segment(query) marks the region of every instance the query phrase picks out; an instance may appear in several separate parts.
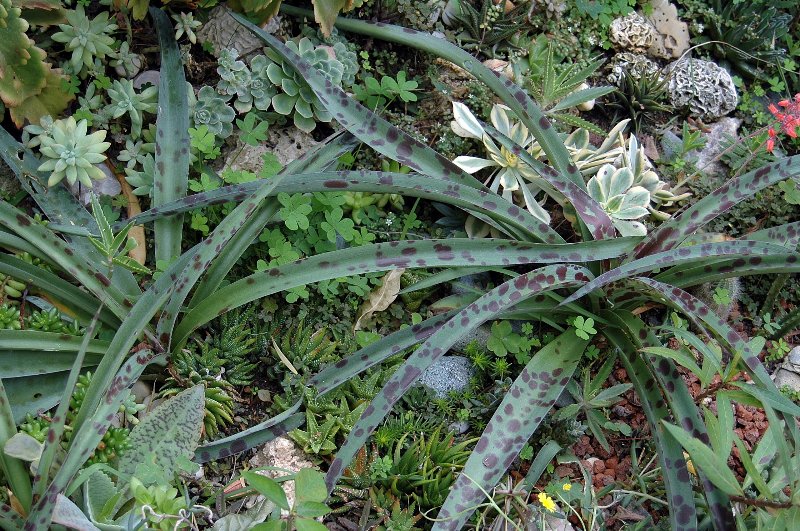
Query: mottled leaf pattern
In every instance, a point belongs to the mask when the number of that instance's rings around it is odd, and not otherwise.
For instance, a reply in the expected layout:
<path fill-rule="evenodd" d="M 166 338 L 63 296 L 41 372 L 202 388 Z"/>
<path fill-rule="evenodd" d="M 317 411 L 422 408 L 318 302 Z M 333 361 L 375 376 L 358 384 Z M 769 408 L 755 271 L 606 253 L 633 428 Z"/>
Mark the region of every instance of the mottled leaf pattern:
<path fill-rule="evenodd" d="M 751 269 L 759 264 L 765 256 L 781 256 L 790 263 L 795 263 L 798 259 L 796 253 L 786 254 L 786 249 L 781 246 L 753 241 L 726 241 L 728 242 L 707 243 L 675 249 L 648 256 L 623 265 L 601 275 L 565 299 L 564 303 L 572 302 L 599 288 L 613 282 L 643 273 L 671 266 L 682 265 L 711 257 L 722 257 L 729 255 L 737 257 L 731 266 L 734 270 L 747 268 Z"/>
<path fill-rule="evenodd" d="M 590 280 L 590 273 L 582 267 L 564 264 L 544 267 L 519 276 L 502 284 L 463 309 L 427 339 L 390 378 L 365 411 L 338 452 L 328 471 L 326 482 L 330 491 L 344 470 L 372 432 L 390 411 L 392 406 L 436 359 L 442 356 L 462 336 L 503 311 L 530 296 L 557 288 L 577 285 Z"/>
<path fill-rule="evenodd" d="M 522 448 L 547 414 L 572 377 L 579 361 L 590 340 L 578 338 L 573 329 L 569 329 L 537 352 L 517 377 L 491 419 L 465 465 L 437 517 L 433 530 L 459 530 L 463 528 L 476 506 L 485 500 L 484 491 L 490 491 L 499 482 Z"/>
<path fill-rule="evenodd" d="M 166 13 L 154 7 L 149 10 L 159 39 L 161 54 L 161 63 L 159 79 L 157 126 L 155 149 L 155 165 L 152 204 L 156 206 L 181 198 L 187 194 L 190 157 L 189 156 L 189 107 L 186 82 L 179 49 L 172 26 Z M 183 215 L 176 215 L 157 219 L 154 226 L 155 246 L 155 255 L 157 260 L 169 260 L 181 254 Z"/>
<path fill-rule="evenodd" d="M 751 197 L 764 188 L 800 174 L 800 155 L 785 158 L 729 180 L 717 189 L 699 200 L 679 215 L 665 222 L 647 236 L 630 259 L 632 260 L 646 255 L 650 255 L 672 249 L 714 219 L 745 199 Z"/>
<path fill-rule="evenodd" d="M 510 240 L 476 239 L 455 239 L 423 240 L 382 243 L 345 249 L 322 254 L 253 274 L 219 290 L 214 298 L 202 301 L 188 313 L 175 329 L 175 339 L 178 344 L 186 340 L 192 331 L 224 312 L 262 297 L 293 287 L 333 278 L 393 269 L 399 267 L 445 267 L 469 265 L 482 266 L 503 266 L 542 263 L 588 262 L 621 256 L 636 239 L 620 239 L 563 245 L 523 244 Z"/>

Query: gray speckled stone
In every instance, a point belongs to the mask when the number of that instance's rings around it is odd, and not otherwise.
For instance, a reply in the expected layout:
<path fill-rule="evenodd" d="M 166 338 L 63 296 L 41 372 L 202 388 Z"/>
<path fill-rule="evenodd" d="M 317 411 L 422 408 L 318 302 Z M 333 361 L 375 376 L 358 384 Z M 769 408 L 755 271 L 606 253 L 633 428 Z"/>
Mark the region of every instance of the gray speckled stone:
<path fill-rule="evenodd" d="M 437 397 L 446 397 L 449 392 L 463 390 L 469 385 L 469 381 L 474 373 L 474 368 L 471 362 L 468 358 L 461 356 L 444 356 L 439 359 L 423 373 L 420 383 L 428 387 L 435 393 Z"/>

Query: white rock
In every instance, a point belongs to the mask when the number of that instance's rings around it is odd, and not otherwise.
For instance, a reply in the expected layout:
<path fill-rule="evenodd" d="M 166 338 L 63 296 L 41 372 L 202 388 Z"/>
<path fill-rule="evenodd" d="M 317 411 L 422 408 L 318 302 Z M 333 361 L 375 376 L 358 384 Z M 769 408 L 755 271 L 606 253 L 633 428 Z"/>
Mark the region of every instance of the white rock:
<path fill-rule="evenodd" d="M 642 16 L 635 12 L 628 15 L 616 19 L 612 21 L 609 31 L 609 35 L 610 39 L 618 49 L 629 52 L 638 53 L 642 53 L 651 48 L 656 40 L 657 33 L 654 27 Z"/>
<path fill-rule="evenodd" d="M 219 6 L 212 10 L 209 19 L 197 33 L 198 40 L 202 43 L 209 42 L 213 45 L 214 54 L 218 55 L 224 48 L 236 48 L 243 56 L 264 46 L 262 41 L 234 19 L 226 7 Z M 264 29 L 269 33 L 277 29 L 277 24 L 271 21 Z"/>
<path fill-rule="evenodd" d="M 660 71 L 659 66 L 644 55 L 628 52 L 620 52 L 613 57 L 609 65 L 610 71 L 607 77 L 608 81 L 618 86 L 621 86 L 626 72 L 631 75 L 635 80 L 645 76 L 650 76 Z"/>
<path fill-rule="evenodd" d="M 306 457 L 303 451 L 290 439 L 284 436 L 279 436 L 258 449 L 255 456 L 249 460 L 249 465 L 254 468 L 274 467 L 296 472 L 304 468 L 316 468 Z M 286 494 L 290 508 L 294 506 L 295 494 L 294 481 L 286 481 L 280 484 Z M 284 477 L 287 473 L 274 470 L 260 470 L 255 472 L 270 478 Z"/>
<path fill-rule="evenodd" d="M 687 24 L 679 19 L 677 13 L 677 7 L 668 0 L 651 0 L 652 12 L 647 18 L 655 28 L 657 33 L 654 43 L 648 52 L 653 56 L 666 59 L 678 59 L 689 47 L 689 41 L 690 37 Z"/>
<path fill-rule="evenodd" d="M 240 143 L 232 150 L 225 163 L 225 167 L 234 170 L 245 170 L 258 173 L 263 166 L 263 154 L 272 153 L 283 166 L 294 160 L 298 159 L 319 143 L 309 135 L 292 127 L 270 131 L 268 140 L 264 143 L 255 147 L 246 144 Z"/>
<path fill-rule="evenodd" d="M 683 59 L 672 63 L 665 68 L 665 74 L 669 77 L 668 88 L 672 104 L 677 108 L 688 108 L 693 116 L 705 119 L 717 119 L 733 111 L 738 103 L 738 95 L 730 74 L 724 69 L 712 62 L 698 59 Z"/>

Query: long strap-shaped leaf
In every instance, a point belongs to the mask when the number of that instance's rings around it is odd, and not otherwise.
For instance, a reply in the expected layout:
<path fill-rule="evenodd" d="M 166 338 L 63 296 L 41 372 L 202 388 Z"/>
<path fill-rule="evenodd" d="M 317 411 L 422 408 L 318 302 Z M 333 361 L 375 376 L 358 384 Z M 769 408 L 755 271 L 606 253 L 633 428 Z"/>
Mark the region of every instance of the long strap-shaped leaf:
<path fill-rule="evenodd" d="M 747 342 L 725 321 L 703 302 L 687 292 L 651 279 L 642 277 L 635 277 L 625 281 L 630 284 L 654 294 L 665 303 L 681 312 L 695 323 L 698 327 L 711 333 L 721 344 L 732 352 L 740 353 L 747 371 L 753 380 L 773 401 L 772 406 L 788 415 L 800 416 L 800 407 L 791 401 L 779 392 L 766 370 Z"/>
<path fill-rule="evenodd" d="M 399 330 L 359 350 L 337 362 L 328 366 L 312 377 L 309 381 L 309 385 L 315 387 L 320 396 L 334 389 L 360 373 L 380 363 L 406 349 L 425 340 L 451 318 L 455 312 L 448 312 L 428 319 L 416 325 Z"/>
<path fill-rule="evenodd" d="M 33 290 L 37 293 L 41 292 L 53 297 L 73 311 L 87 322 L 98 307 L 98 300 L 89 294 L 66 281 L 60 277 L 40 267 L 35 266 L 13 256 L 0 253 L 0 272 L 27 284 L 29 290 Z M 101 321 L 114 328 L 119 325 L 120 319 L 104 307 L 101 313 Z"/>
<path fill-rule="evenodd" d="M 500 480 L 530 437 L 538 427 L 571 379 L 589 341 L 578 337 L 573 329 L 569 329 L 536 353 L 510 387 L 488 424 L 440 510 L 433 530 L 462 530 L 476 506 L 485 498 L 484 492 L 490 491 Z"/>
<path fill-rule="evenodd" d="M 756 231 L 738 238 L 744 240 L 751 240 L 767 242 L 782 245 L 791 249 L 795 249 L 800 243 L 800 221 L 798 221 Z"/>
<path fill-rule="evenodd" d="M 21 460 L 9 456 L 0 451 L 0 470 L 14 495 L 18 499 L 24 510 L 28 510 L 32 502 L 32 490 L 27 468 Z M 0 448 L 4 448 L 7 441 L 17 432 L 11 407 L 2 378 L 0 378 Z"/>
<path fill-rule="evenodd" d="M 128 309 L 133 305 L 133 301 L 123 293 L 114 285 L 106 274 L 77 254 L 72 245 L 65 242 L 59 238 L 51 231 L 5 201 L 0 201 L 0 224 L 5 226 L 36 247 L 53 261 L 63 268 L 65 272 L 77 280 L 84 286 L 99 300 L 104 302 L 111 310 L 117 316 L 121 319 L 128 313 Z"/>
<path fill-rule="evenodd" d="M 445 59 L 461 67 L 489 87 L 522 121 L 543 149 L 548 159 L 555 168 L 576 185 L 585 189 L 584 181 L 557 132 L 545 115 L 524 90 L 506 78 L 484 66 L 481 62 L 457 46 L 445 40 L 426 33 L 407 28 L 380 23 L 372 23 L 339 17 L 334 25 L 341 30 L 365 35 L 415 48 Z M 284 4 L 280 7 L 283 12 L 297 16 L 310 16 L 311 12 Z"/>
<path fill-rule="evenodd" d="M 670 418 L 661 393 L 652 376 L 638 355 L 635 348 L 624 334 L 619 329 L 609 328 L 602 332 L 622 353 L 620 359 L 637 394 L 641 399 L 642 407 L 651 429 L 651 433 L 654 437 L 663 480 L 669 503 L 670 529 L 677 531 L 697 529 L 696 509 L 692 493 L 692 484 L 681 447 L 664 429 L 661 420 Z"/>
<path fill-rule="evenodd" d="M 671 360 L 659 359 L 654 356 L 638 355 L 630 362 L 631 368 L 625 367 L 629 375 L 638 376 L 643 386 L 642 393 L 653 393 L 649 407 L 659 410 L 663 409 L 663 399 L 666 398 L 674 417 L 684 426 L 691 427 L 696 437 L 707 437 L 706 428 L 686 385 Z M 664 415 L 655 415 L 653 419 L 658 421 L 657 425 L 650 422 L 653 433 L 664 439 L 663 444 L 667 451 L 667 462 L 662 464 L 662 469 L 667 470 L 664 464 L 677 471 L 677 480 L 681 483 L 673 490 L 669 491 L 669 484 L 665 481 L 670 502 L 671 515 L 677 520 L 681 520 L 679 511 L 672 506 L 691 505 L 694 509 L 694 500 L 686 496 L 689 478 L 682 449 L 678 443 L 665 429 L 661 421 L 668 418 Z M 648 346 L 662 346 L 655 333 L 638 318 L 628 312 L 614 311 L 610 319 L 614 319 L 637 349 Z M 730 529 L 733 519 L 730 503 L 726 494 L 718 489 L 702 474 L 701 479 L 712 515 L 716 522 L 716 529 Z M 656 392 L 653 380 L 658 382 L 661 392 Z M 641 397 L 646 397 L 636 388 Z M 659 453 L 663 445 L 659 444 Z"/>
<path fill-rule="evenodd" d="M 0 330 L 0 344 L 3 348 L 0 352 L 0 373 L 5 378 L 9 378 L 69 370 L 72 365 L 69 361 L 69 357 L 75 353 L 82 343 L 81 337 L 63 335 L 58 333 L 29 330 Z M 100 355 L 105 353 L 108 347 L 108 341 L 91 340 L 87 347 L 86 353 Z M 65 366 L 57 359 L 57 353 L 66 353 L 67 357 Z M 50 363 L 45 362 L 49 356 L 56 356 Z M 86 359 L 94 359 L 91 355 Z"/>
<path fill-rule="evenodd" d="M 195 453 L 195 462 L 203 463 L 216 459 L 222 459 L 263 444 L 300 426 L 306 421 L 303 413 L 296 413 L 302 402 L 298 402 L 290 408 L 278 415 L 234 435 L 208 443 L 198 448 Z"/>
<path fill-rule="evenodd" d="M 252 194 L 223 219 L 214 230 L 198 247 L 198 251 L 193 255 L 191 266 L 184 270 L 180 277 L 175 277 L 176 284 L 169 300 L 158 322 L 156 332 L 164 347 L 170 350 L 174 327 L 180 312 L 189 293 L 201 276 L 225 249 L 239 231 L 248 224 L 255 214 L 263 205 L 263 201 L 280 181 L 281 176 L 276 176 L 270 179 L 259 181 L 261 185 L 256 192 Z"/>
<path fill-rule="evenodd" d="M 800 154 L 774 162 L 730 180 L 698 201 L 679 215 L 661 225 L 649 234 L 632 255 L 630 260 L 668 250 L 675 247 L 702 227 L 740 202 L 754 195 L 759 191 L 771 185 L 800 174 Z"/>
<path fill-rule="evenodd" d="M 590 274 L 586 269 L 578 266 L 559 264 L 540 268 L 505 282 L 462 310 L 429 337 L 389 379 L 364 412 L 331 464 L 326 477 L 326 483 L 330 492 L 344 470 L 373 431 L 390 411 L 395 402 L 411 387 L 427 368 L 452 347 L 457 340 L 476 328 L 481 324 L 532 295 L 566 286 L 572 286 L 590 280 Z M 498 464 L 493 461 L 492 468 Z"/>
<path fill-rule="evenodd" d="M 405 267 L 500 266 L 539 263 L 591 262 L 620 256 L 631 243 L 630 239 L 617 238 L 612 240 L 560 245 L 534 244 L 520 244 L 512 240 L 472 239 L 421 240 L 374 244 L 325 253 L 255 273 L 217 291 L 214 297 L 205 300 L 189 311 L 176 328 L 174 334 L 176 343 L 181 344 L 192 331 L 227 311 L 262 297 L 287 289 L 329 279 Z"/>
<path fill-rule="evenodd" d="M 88 229 L 93 234 L 99 233 L 95 220 L 67 189 L 63 184 L 48 189 L 42 182 L 47 182 L 49 174 L 37 171 L 40 163 L 31 151 L 23 147 L 4 128 L 0 127 L 0 155 L 16 176 L 23 187 L 36 202 L 51 223 L 84 229 Z M 142 293 L 131 271 L 121 269 L 112 281 L 116 287 L 132 298 Z M 89 263 L 100 263 L 103 258 L 90 242 L 84 238 L 69 239 L 73 251 L 80 255 Z M 23 153 L 24 160 L 18 158 L 18 153 Z"/>
<path fill-rule="evenodd" d="M 153 19 L 159 41 L 161 52 L 161 64 L 159 82 L 158 105 L 154 180 L 152 204 L 158 206 L 180 198 L 186 195 L 188 186 L 189 162 L 189 115 L 187 89 L 180 53 L 172 26 L 166 13 L 160 9 L 151 6 L 150 14 Z M 155 220 L 155 260 L 170 260 L 181 254 L 183 215 L 176 215 Z"/>
<path fill-rule="evenodd" d="M 304 191 L 343 191 L 393 193 L 445 203 L 467 210 L 477 211 L 500 223 L 519 228 L 529 239 L 551 243 L 564 243 L 563 238 L 548 225 L 538 220 L 525 210 L 514 205 L 494 193 L 454 184 L 424 175 L 363 171 L 323 172 L 285 175 L 269 195 L 274 196 L 282 192 L 294 193 Z M 140 224 L 174 212 L 184 212 L 205 206 L 240 200 L 256 189 L 261 181 L 253 181 L 248 183 L 228 186 L 211 191 L 192 195 L 181 200 L 146 211 L 132 219 L 135 223 Z"/>
<path fill-rule="evenodd" d="M 576 185 L 572 180 L 565 178 L 551 167 L 535 159 L 521 146 L 488 124 L 483 124 L 484 129 L 507 149 L 532 168 L 548 183 L 567 199 L 574 208 L 577 214 L 589 229 L 595 239 L 609 238 L 615 236 L 615 229 L 611 219 L 599 203 L 589 196 L 584 187 Z"/>
<path fill-rule="evenodd" d="M 252 216 L 247 220 L 228 245 L 224 254 L 220 256 L 212 263 L 204 276 L 198 283 L 188 306 L 193 306 L 199 301 L 211 296 L 216 291 L 230 271 L 249 247 L 266 224 L 271 220 L 278 209 L 277 202 L 273 200 L 265 200 L 254 212 Z M 299 172 L 320 171 L 338 163 L 338 158 L 348 151 L 354 148 L 357 143 L 351 134 L 344 132 L 332 134 L 323 144 L 316 146 L 299 158 L 289 163 L 278 174 L 283 176 Z"/>
<path fill-rule="evenodd" d="M 747 258 L 745 266 L 741 264 L 741 259 L 735 258 L 705 262 L 701 261 L 684 267 L 674 267 L 653 277 L 663 283 L 683 288 L 722 280 L 726 278 L 779 273 L 795 273 L 800 272 L 800 260 L 795 252 L 794 254 L 782 254 L 775 256 L 752 256 Z"/>
<path fill-rule="evenodd" d="M 564 304 L 572 302 L 610 283 L 635 275 L 671 266 L 681 265 L 713 257 L 736 256 L 738 261 L 732 269 L 751 269 L 762 261 L 762 257 L 771 256 L 777 256 L 789 261 L 797 261 L 796 253 L 789 254 L 786 248 L 781 246 L 753 241 L 728 241 L 724 242 L 709 243 L 675 249 L 644 257 L 611 270 L 601 275 L 565 299 Z"/>
<path fill-rule="evenodd" d="M 64 492 L 74 476 L 96 448 L 103 436 L 110 426 L 109 418 L 116 413 L 127 394 L 127 390 L 137 381 L 146 366 L 157 357 L 150 351 L 140 351 L 124 363 L 114 378 L 114 384 L 108 387 L 99 406 L 88 422 L 83 424 L 71 440 L 70 446 L 64 461 L 34 507 L 26 521 L 26 530 L 35 531 L 43 531 L 50 528 L 50 523 L 58 495 Z M 46 482 L 48 477 L 41 476 L 34 483 L 34 490 L 38 491 L 38 484 Z"/>
<path fill-rule="evenodd" d="M 24 523 L 23 519 L 19 515 L 12 507 L 4 503 L 0 503 L 0 529 L 11 531 L 19 531 L 23 529 Z M 21 470 L 25 472 L 24 465 Z"/>

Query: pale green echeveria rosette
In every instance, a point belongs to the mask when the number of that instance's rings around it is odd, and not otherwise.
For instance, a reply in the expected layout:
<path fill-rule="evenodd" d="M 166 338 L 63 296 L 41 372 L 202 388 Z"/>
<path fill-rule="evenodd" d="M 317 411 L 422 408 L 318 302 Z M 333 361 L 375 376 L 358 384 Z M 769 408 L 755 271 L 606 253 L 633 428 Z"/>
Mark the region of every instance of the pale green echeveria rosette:
<path fill-rule="evenodd" d="M 106 157 L 103 153 L 110 147 L 110 143 L 104 141 L 107 132 L 103 129 L 87 135 L 88 124 L 85 119 L 77 123 L 73 117 L 55 121 L 50 131 L 41 135 L 39 153 L 48 159 L 38 167 L 38 171 L 47 171 L 51 172 L 47 185 L 51 187 L 61 182 L 65 177 L 70 185 L 78 181 L 88 188 L 92 188 L 92 179 L 99 180 L 105 178 L 104 172 L 94 165 L 104 162 Z"/>
<path fill-rule="evenodd" d="M 587 182 L 587 188 L 590 196 L 599 203 L 612 220 L 613 224 L 622 236 L 645 236 L 647 231 L 644 224 L 635 220 L 645 217 L 649 214 L 650 192 L 643 186 L 634 185 L 634 175 L 630 168 L 624 167 L 618 169 L 609 164 L 601 167 L 596 174 Z"/>
<path fill-rule="evenodd" d="M 451 124 L 452 130 L 461 137 L 478 139 L 483 143 L 489 158 L 466 156 L 456 157 L 453 162 L 467 173 L 473 174 L 485 168 L 497 168 L 486 183 L 489 188 L 509 201 L 513 201 L 515 192 L 521 192 L 526 209 L 538 219 L 545 223 L 550 223 L 550 217 L 535 198 L 540 189 L 536 182 L 541 177 L 517 156 L 503 147 L 498 147 L 485 131 L 471 111 L 463 103 L 453 102 L 453 112 L 455 120 Z M 490 116 L 491 123 L 498 131 L 525 149 L 535 158 L 539 147 L 524 124 L 510 120 L 508 107 L 498 104 L 493 107 Z"/>

